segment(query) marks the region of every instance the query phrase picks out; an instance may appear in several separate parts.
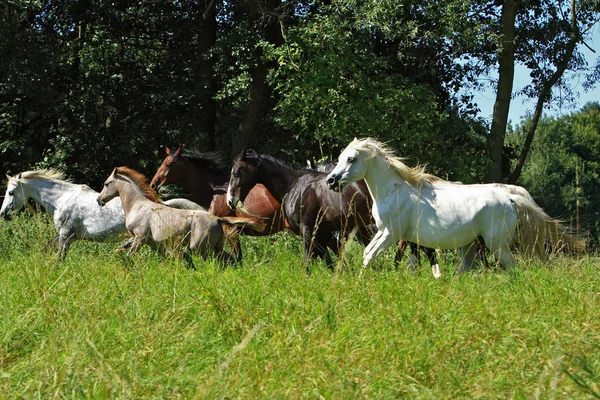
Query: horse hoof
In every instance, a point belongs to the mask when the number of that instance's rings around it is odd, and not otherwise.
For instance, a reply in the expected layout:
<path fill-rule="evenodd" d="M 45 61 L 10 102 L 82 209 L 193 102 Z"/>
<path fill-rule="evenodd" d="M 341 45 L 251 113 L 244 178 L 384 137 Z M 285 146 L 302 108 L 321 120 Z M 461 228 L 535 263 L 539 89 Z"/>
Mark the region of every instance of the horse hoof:
<path fill-rule="evenodd" d="M 442 274 L 440 268 L 438 264 L 435 264 L 432 268 L 432 272 L 435 279 L 437 279 L 441 278 Z"/>

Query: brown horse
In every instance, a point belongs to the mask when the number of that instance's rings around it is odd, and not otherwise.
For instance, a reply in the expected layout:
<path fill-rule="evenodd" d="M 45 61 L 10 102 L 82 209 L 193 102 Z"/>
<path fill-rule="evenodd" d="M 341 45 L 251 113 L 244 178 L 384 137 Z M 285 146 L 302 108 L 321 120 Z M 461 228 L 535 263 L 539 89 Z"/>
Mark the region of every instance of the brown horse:
<path fill-rule="evenodd" d="M 219 153 L 203 153 L 195 151 L 186 150 L 182 152 L 180 147 L 174 153 L 166 149 L 167 156 L 156 172 L 150 184 L 153 189 L 157 190 L 164 185 L 182 183 L 186 191 L 191 194 L 194 201 L 207 209 L 213 214 L 219 216 L 235 216 L 246 217 L 250 216 L 260 218 L 267 224 L 264 231 L 260 232 L 250 229 L 242 229 L 241 233 L 246 235 L 259 236 L 270 235 L 284 229 L 285 226 L 280 202 L 275 199 L 263 185 L 258 185 L 249 192 L 245 204 L 245 209 L 234 211 L 226 204 L 226 195 L 229 182 L 229 170 Z M 239 240 L 232 243 L 232 253 L 240 261 L 242 256 Z"/>
<path fill-rule="evenodd" d="M 128 253 L 130 255 L 138 251 L 143 244 L 147 244 L 162 251 L 169 249 L 177 249 L 183 246 L 189 251 L 196 251 L 205 259 L 210 252 L 214 253 L 219 260 L 228 260 L 228 255 L 223 252 L 224 241 L 235 225 L 243 225 L 247 228 L 261 230 L 266 226 L 260 219 L 244 217 L 217 217 L 204 210 L 191 210 L 175 209 L 158 203 L 153 191 L 148 184 L 144 176 L 126 167 L 119 167 L 114 169 L 103 185 L 103 189 L 97 198 L 97 203 L 102 206 L 115 197 L 120 196 L 125 218 L 125 225 L 127 229 L 133 236 L 133 243 Z M 184 255 L 190 266 L 194 268 L 190 255 L 187 251 Z"/>
<path fill-rule="evenodd" d="M 337 231 L 347 238 L 348 233 L 356 229 L 360 233 L 358 238 L 364 238 L 367 242 L 371 237 L 370 225 L 372 221 L 370 207 L 371 203 L 366 185 L 358 183 L 348 186 L 341 194 L 329 190 L 325 183 L 326 173 L 314 171 L 296 169 L 268 155 L 261 155 L 251 150 L 245 150 L 234 160 L 227 197 L 228 203 L 232 208 L 237 208 L 240 201 L 246 206 L 247 196 L 257 184 L 263 184 L 283 206 L 287 224 L 290 230 L 303 238 L 305 268 L 314 255 L 323 259 L 333 268 L 333 261 L 327 249 L 329 248 L 337 254 L 339 250 L 339 242 L 335 236 Z"/>

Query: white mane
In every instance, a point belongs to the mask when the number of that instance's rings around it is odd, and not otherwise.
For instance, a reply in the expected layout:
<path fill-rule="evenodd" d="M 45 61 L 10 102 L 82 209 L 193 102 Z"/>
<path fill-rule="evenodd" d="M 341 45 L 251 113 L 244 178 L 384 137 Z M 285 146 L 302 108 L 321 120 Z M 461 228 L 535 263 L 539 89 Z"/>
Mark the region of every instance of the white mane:
<path fill-rule="evenodd" d="M 44 179 L 53 180 L 71 183 L 71 181 L 65 178 L 63 173 L 54 169 L 41 169 L 37 170 L 27 171 L 12 177 L 8 177 L 9 181 L 16 184 L 24 180 L 37 179 Z"/>
<path fill-rule="evenodd" d="M 383 157 L 390 165 L 401 177 L 401 178 L 409 183 L 418 185 L 426 183 L 432 183 L 444 180 L 442 179 L 430 174 L 424 172 L 425 170 L 424 166 L 409 167 L 404 162 L 405 158 L 396 156 L 393 151 L 385 144 L 373 138 L 365 138 L 363 139 L 356 139 L 351 142 L 350 146 L 361 153 L 367 153 L 367 158 L 378 156 Z"/>

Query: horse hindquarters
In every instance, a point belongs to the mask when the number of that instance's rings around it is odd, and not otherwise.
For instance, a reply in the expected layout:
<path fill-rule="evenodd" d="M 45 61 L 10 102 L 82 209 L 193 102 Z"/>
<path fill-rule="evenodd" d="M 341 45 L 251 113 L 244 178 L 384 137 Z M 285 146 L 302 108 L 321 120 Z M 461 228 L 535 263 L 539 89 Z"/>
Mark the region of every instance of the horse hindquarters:
<path fill-rule="evenodd" d="M 223 251 L 225 235 L 218 219 L 210 217 L 200 217 L 194 219 L 191 230 L 189 248 L 193 252 L 200 254 L 205 261 L 210 254 L 215 254 L 217 258 L 221 258 Z"/>

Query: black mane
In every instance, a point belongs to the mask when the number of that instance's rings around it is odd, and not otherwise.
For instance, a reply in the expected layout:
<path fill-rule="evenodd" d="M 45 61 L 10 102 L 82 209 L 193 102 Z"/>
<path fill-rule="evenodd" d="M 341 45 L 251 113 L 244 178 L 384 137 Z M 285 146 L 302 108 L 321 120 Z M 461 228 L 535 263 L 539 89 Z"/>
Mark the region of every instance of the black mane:
<path fill-rule="evenodd" d="M 223 156 L 217 152 L 208 152 L 204 153 L 194 150 L 185 150 L 181 155 L 185 160 L 190 162 L 196 165 L 201 168 L 205 168 L 218 173 L 228 176 L 230 172 L 229 166 L 225 161 Z"/>

